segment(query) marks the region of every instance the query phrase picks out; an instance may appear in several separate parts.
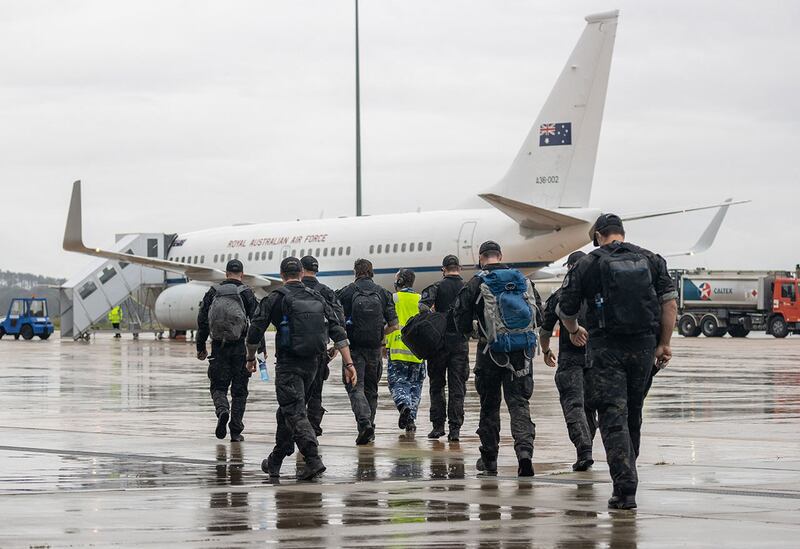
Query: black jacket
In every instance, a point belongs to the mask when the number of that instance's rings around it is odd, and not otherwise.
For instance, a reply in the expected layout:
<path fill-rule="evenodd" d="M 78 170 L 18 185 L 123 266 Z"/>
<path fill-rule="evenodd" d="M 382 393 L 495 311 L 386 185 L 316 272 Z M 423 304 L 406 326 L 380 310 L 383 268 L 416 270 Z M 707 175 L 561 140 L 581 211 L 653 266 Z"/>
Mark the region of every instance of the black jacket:
<path fill-rule="evenodd" d="M 575 318 L 584 303 L 586 307 L 586 323 L 584 327 L 588 330 L 590 338 L 601 337 L 605 335 L 599 326 L 599 321 L 596 310 L 593 306 L 595 297 L 598 293 L 602 293 L 602 283 L 599 270 L 598 255 L 590 253 L 578 261 L 566 275 L 560 293 L 556 312 L 561 319 Z M 660 256 L 650 251 L 630 243 L 616 241 L 602 247 L 611 250 L 622 247 L 640 254 L 647 258 L 650 267 L 653 286 L 660 303 L 678 298 L 673 281 L 668 272 L 665 260 Z M 643 333 L 649 332 L 655 335 L 659 326 L 643 327 Z"/>
<path fill-rule="evenodd" d="M 210 333 L 208 321 L 208 315 L 210 307 L 216 294 L 216 289 L 213 285 L 203 297 L 197 319 L 198 325 L 198 329 L 196 337 L 196 347 L 199 352 L 205 349 L 206 343 Z M 258 301 L 251 289 L 248 288 L 241 293 L 242 300 L 244 304 L 246 314 L 248 319 L 252 319 L 258 305 Z M 221 283 L 221 285 L 232 284 L 238 286 L 244 285 L 241 281 L 232 279 L 227 279 Z M 242 340 L 247 335 L 242 334 Z"/>
<path fill-rule="evenodd" d="M 345 318 L 350 318 L 352 311 L 352 302 L 357 286 L 363 290 L 377 290 L 384 307 L 384 320 L 386 325 L 390 326 L 398 324 L 398 318 L 396 312 L 392 294 L 387 290 L 379 286 L 370 278 L 363 277 L 357 279 L 352 283 L 345 287 L 335 292 L 337 297 L 343 308 Z"/>
<path fill-rule="evenodd" d="M 335 291 L 326 285 L 320 282 L 316 277 L 310 276 L 302 277 L 302 281 L 304 285 L 320 293 L 326 301 L 333 309 L 341 326 L 345 326 L 345 317 L 343 308 L 336 295 Z"/>
<path fill-rule="evenodd" d="M 247 337 L 248 348 L 252 350 L 251 346 L 258 345 L 264 333 L 271 323 L 277 330 L 283 318 L 283 301 L 284 295 L 280 292 L 274 291 L 261 301 L 251 323 Z M 328 324 L 328 335 L 338 349 L 349 344 L 344 326 L 339 321 L 333 309 L 318 292 L 314 292 L 325 302 L 325 314 Z M 301 281 L 290 281 L 284 285 L 293 295 L 305 292 L 306 288 Z M 284 357 L 285 349 L 276 348 L 276 354 L 278 358 Z"/>

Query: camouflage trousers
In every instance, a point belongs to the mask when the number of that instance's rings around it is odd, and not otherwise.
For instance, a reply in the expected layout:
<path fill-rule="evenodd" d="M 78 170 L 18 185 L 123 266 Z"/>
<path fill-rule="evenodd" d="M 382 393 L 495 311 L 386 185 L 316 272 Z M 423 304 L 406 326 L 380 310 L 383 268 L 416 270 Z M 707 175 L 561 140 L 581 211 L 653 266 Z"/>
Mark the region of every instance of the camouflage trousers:
<path fill-rule="evenodd" d="M 236 342 L 225 344 L 212 340 L 211 353 L 208 358 L 209 364 L 207 374 L 210 381 L 210 393 L 215 406 L 215 412 L 218 418 L 222 412 L 230 412 L 229 426 L 232 437 L 241 434 L 244 429 L 243 419 L 245 412 L 248 394 L 248 386 L 251 375 L 246 366 L 246 352 L 244 339 Z M 231 401 L 229 404 L 228 395 L 229 388 L 231 396 Z"/>
<path fill-rule="evenodd" d="M 329 378 L 330 370 L 328 364 L 330 360 L 326 352 L 320 355 L 316 376 L 307 399 L 307 416 L 314 429 L 317 436 L 321 436 L 323 431 L 321 425 L 323 416 L 327 411 L 322 404 L 322 395 L 324 383 Z"/>
<path fill-rule="evenodd" d="M 400 410 L 406 407 L 410 409 L 412 418 L 416 420 L 418 410 L 421 398 L 423 385 L 426 373 L 425 363 L 415 363 L 389 359 L 387 369 L 388 387 L 396 407 Z"/>
<path fill-rule="evenodd" d="M 590 340 L 588 354 L 588 368 L 585 376 L 588 405 L 598 411 L 600 428 L 615 493 L 622 495 L 632 495 L 636 493 L 638 482 L 636 463 L 639 452 L 641 433 L 643 400 L 649 382 L 654 361 L 655 337 L 649 336 L 643 338 L 620 340 Z"/>
<path fill-rule="evenodd" d="M 597 430 L 596 411 L 586 406 L 585 397 L 584 369 L 586 364 L 585 353 L 578 353 L 566 351 L 559 354 L 558 361 L 558 367 L 555 374 L 555 383 L 559 393 L 559 397 L 569 436 L 576 449 L 578 459 L 591 458 L 592 452 L 593 440 Z"/>
<path fill-rule="evenodd" d="M 481 441 L 480 452 L 484 460 L 497 460 L 500 438 L 500 407 L 504 397 L 510 417 L 510 426 L 517 459 L 532 458 L 535 435 L 535 425 L 531 420 L 529 402 L 533 392 L 534 384 L 532 359 L 527 358 L 522 351 L 508 354 L 499 354 L 498 360 L 503 364 L 507 362 L 508 367 L 498 366 L 490 355 L 483 353 L 483 348 L 479 344 L 475 370 L 475 386 L 480 398 L 480 418 L 477 433 Z"/>

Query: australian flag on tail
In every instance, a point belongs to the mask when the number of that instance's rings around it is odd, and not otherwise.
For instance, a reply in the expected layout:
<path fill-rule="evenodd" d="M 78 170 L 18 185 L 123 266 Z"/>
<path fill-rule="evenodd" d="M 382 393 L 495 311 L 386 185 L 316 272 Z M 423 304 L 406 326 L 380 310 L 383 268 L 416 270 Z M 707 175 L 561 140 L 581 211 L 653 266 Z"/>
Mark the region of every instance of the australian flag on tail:
<path fill-rule="evenodd" d="M 568 145 L 572 144 L 571 138 L 572 134 L 571 129 L 571 122 L 566 122 L 562 123 L 546 123 L 540 125 L 539 134 L 539 147 L 549 146 Z"/>

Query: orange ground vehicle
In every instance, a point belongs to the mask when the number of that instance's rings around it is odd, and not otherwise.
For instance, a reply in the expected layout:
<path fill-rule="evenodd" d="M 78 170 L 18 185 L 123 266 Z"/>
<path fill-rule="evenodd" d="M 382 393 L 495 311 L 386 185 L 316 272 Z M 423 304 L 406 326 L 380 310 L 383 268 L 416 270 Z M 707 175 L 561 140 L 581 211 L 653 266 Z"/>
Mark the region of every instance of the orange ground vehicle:
<path fill-rule="evenodd" d="M 800 311 L 798 278 L 791 273 L 761 273 L 742 271 L 701 271 L 675 272 L 674 276 L 679 293 L 678 331 L 686 337 L 695 337 L 702 334 L 708 337 L 720 337 L 727 333 L 733 337 L 744 337 L 752 330 L 760 330 L 779 338 L 786 337 L 789 333 L 800 334 Z"/>

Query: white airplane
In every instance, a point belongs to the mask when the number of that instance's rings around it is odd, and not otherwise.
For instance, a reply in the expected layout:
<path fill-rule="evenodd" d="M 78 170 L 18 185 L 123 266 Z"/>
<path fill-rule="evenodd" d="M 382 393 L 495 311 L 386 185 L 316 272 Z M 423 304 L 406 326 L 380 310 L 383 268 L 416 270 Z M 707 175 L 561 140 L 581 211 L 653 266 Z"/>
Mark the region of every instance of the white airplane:
<path fill-rule="evenodd" d="M 320 279 L 335 289 L 353 281 L 353 260 L 364 257 L 373 261 L 376 282 L 390 289 L 399 268 L 411 268 L 417 273 L 417 286 L 421 288 L 439 279 L 441 260 L 446 254 L 456 254 L 465 268 L 465 277 L 476 271 L 477 249 L 483 241 L 492 239 L 502 244 L 504 261 L 529 275 L 589 243 L 589 229 L 601 210 L 588 207 L 617 24 L 618 11 L 586 16 L 587 25 L 508 172 L 488 193 L 478 195 L 493 208 L 452 210 L 227 226 L 177 235 L 164 260 L 86 247 L 82 241 L 80 183 L 75 181 L 62 248 L 69 251 L 156 268 L 181 275 L 189 283 L 170 286 L 161 293 L 154 308 L 160 323 L 174 330 L 196 329 L 196 307 L 211 283 L 223 280 L 226 261 L 237 256 L 245 265 L 245 282 L 263 296 L 280 283 L 279 264 L 287 256 L 315 255 L 320 262 Z M 738 203 L 728 202 L 699 208 L 621 217 L 633 220 L 726 206 Z"/>

